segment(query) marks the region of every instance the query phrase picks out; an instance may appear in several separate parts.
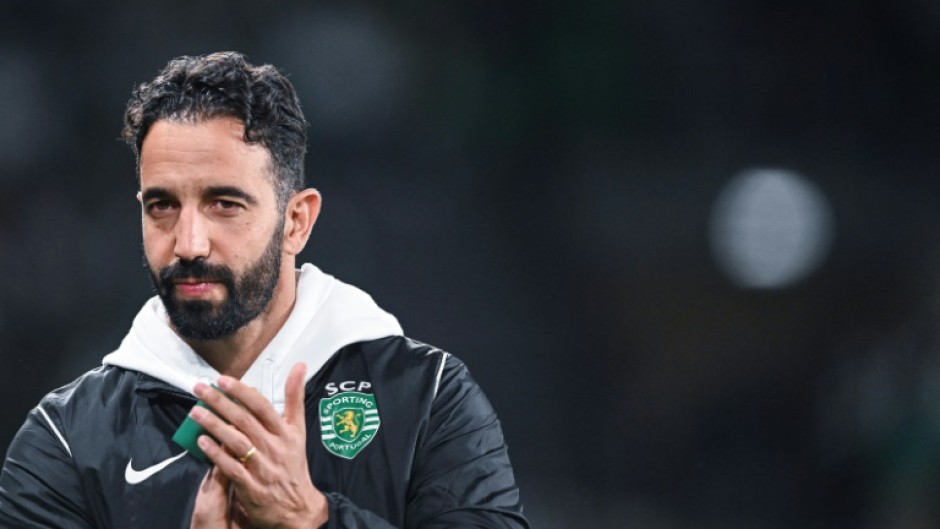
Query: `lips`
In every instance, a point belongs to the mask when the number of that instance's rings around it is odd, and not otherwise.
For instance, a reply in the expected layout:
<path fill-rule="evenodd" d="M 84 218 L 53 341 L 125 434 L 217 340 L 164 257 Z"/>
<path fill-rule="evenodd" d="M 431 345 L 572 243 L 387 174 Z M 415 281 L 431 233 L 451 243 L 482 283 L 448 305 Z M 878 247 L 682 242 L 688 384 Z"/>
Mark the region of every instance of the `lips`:
<path fill-rule="evenodd" d="M 213 281 L 197 280 L 186 280 L 174 283 L 176 291 L 181 295 L 185 297 L 199 297 L 208 294 L 218 283 Z"/>

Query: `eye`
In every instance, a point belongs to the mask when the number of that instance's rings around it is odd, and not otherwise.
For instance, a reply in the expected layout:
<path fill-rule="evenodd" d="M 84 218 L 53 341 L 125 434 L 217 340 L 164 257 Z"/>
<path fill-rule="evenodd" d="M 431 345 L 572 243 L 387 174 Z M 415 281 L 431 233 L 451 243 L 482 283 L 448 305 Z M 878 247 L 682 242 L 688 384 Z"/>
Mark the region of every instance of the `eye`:
<path fill-rule="evenodd" d="M 210 205 L 211 208 L 223 214 L 235 214 L 245 208 L 243 204 L 239 202 L 231 200 L 219 198 L 214 200 Z"/>
<path fill-rule="evenodd" d="M 175 205 L 174 203 L 169 200 L 163 199 L 161 200 L 157 200 L 147 203 L 146 208 L 147 212 L 151 215 L 157 216 L 171 212 Z"/>

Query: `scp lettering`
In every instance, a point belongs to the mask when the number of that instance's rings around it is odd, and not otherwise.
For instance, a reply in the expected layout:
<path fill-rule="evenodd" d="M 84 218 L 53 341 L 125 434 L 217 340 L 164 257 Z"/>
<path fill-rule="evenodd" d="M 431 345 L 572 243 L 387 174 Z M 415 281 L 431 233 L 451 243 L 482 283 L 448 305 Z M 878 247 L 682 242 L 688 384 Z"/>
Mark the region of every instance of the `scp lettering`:
<path fill-rule="evenodd" d="M 344 381 L 339 383 L 331 382 L 327 383 L 325 387 L 328 396 L 332 396 L 341 391 L 344 392 L 355 391 L 362 392 L 367 389 L 371 389 L 371 383 L 367 381 Z"/>

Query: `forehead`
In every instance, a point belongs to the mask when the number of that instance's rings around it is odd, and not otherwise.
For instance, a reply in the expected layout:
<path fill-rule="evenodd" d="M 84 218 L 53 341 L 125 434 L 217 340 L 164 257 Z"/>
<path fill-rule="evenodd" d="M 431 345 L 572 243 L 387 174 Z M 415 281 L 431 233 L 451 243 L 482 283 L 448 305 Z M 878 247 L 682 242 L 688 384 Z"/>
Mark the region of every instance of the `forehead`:
<path fill-rule="evenodd" d="M 141 186 L 145 188 L 151 186 L 186 189 L 222 185 L 245 187 L 259 190 L 263 187 L 272 188 L 272 159 L 267 149 L 259 143 L 248 144 L 244 139 L 244 126 L 240 120 L 225 117 L 195 121 L 159 120 L 152 125 L 143 142 L 140 155 L 140 168 Z"/>

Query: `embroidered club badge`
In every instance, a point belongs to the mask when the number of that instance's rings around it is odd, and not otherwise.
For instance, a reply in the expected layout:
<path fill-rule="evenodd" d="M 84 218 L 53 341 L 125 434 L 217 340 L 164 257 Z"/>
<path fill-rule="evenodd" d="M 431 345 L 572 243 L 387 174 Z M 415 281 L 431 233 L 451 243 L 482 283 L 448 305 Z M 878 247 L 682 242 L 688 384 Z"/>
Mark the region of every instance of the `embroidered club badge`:
<path fill-rule="evenodd" d="M 373 440 L 377 433 L 381 422 L 374 395 L 358 392 L 344 392 L 320 400 L 320 411 L 321 440 L 326 449 L 333 454 L 346 459 L 352 459 Z"/>

